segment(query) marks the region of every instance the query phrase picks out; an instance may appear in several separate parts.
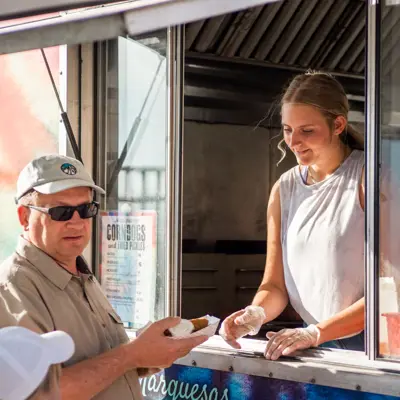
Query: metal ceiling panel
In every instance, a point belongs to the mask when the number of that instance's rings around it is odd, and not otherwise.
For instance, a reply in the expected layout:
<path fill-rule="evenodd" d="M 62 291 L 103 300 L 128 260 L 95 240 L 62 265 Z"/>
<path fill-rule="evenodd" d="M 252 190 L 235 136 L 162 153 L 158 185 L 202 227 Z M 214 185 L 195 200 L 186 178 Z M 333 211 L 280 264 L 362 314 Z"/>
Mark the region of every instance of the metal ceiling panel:
<path fill-rule="evenodd" d="M 299 59 L 298 64 L 304 67 L 307 67 L 313 62 L 311 61 L 317 59 L 327 51 L 327 45 L 330 37 L 335 37 L 336 35 L 338 21 L 341 20 L 341 17 L 348 6 L 349 0 L 335 0 L 330 8 L 328 13 L 322 21 L 316 32 L 307 44 L 305 50 Z"/>
<path fill-rule="evenodd" d="M 342 71 L 348 71 L 353 70 L 355 72 L 354 65 L 359 56 L 365 57 L 363 52 L 365 47 L 365 32 L 366 31 L 362 30 L 357 37 L 353 42 L 348 50 L 347 56 L 342 59 L 338 69 Z"/>
<path fill-rule="evenodd" d="M 239 55 L 242 58 L 249 58 L 252 54 L 261 39 L 266 32 L 269 26 L 279 11 L 283 4 L 283 2 L 278 2 L 272 4 L 267 7 L 265 7 L 258 20 L 255 24 L 251 32 L 249 32 L 248 37 L 240 50 Z"/>
<path fill-rule="evenodd" d="M 231 57 L 235 56 L 243 42 L 252 28 L 255 22 L 258 18 L 264 6 L 252 8 L 244 11 L 239 12 L 234 21 L 231 25 L 226 35 L 226 39 L 222 41 L 221 45 L 217 48 L 217 54 L 222 56 Z"/>
<path fill-rule="evenodd" d="M 344 31 L 341 37 L 335 44 L 330 54 L 327 58 L 325 64 L 329 66 L 330 69 L 335 69 L 342 59 L 349 53 L 349 49 L 359 35 L 363 30 L 365 26 L 365 14 L 359 10 L 355 15 L 355 17 L 349 22 L 349 26 Z"/>
<path fill-rule="evenodd" d="M 206 19 L 201 26 L 188 24 L 186 28 L 188 36 L 186 42 L 187 55 L 199 53 L 211 56 L 233 58 L 238 60 L 264 62 L 267 66 L 275 65 L 282 68 L 321 69 L 329 72 L 353 75 L 363 75 L 365 67 L 365 37 L 366 1 L 359 0 L 285 0 L 240 12 L 215 19 Z M 383 24 L 383 33 L 387 35 L 400 24 L 394 17 Z"/>
<path fill-rule="evenodd" d="M 284 33 L 280 38 L 274 47 L 274 49 L 269 57 L 270 61 L 277 64 L 280 63 L 286 53 L 296 37 L 300 37 L 299 36 L 301 29 L 309 18 L 309 17 L 319 0 L 310 0 L 306 3 L 302 1 L 296 12 L 296 16 L 290 23 L 288 27 Z"/>
<path fill-rule="evenodd" d="M 315 35 L 321 23 L 334 3 L 335 0 L 326 0 L 324 1 L 318 1 L 317 5 L 314 9 L 309 18 L 307 22 L 307 29 L 302 29 L 297 36 L 293 44 L 282 62 L 288 65 L 294 65 L 302 53 L 312 37 Z"/>
<path fill-rule="evenodd" d="M 255 54 L 255 58 L 261 60 L 265 60 L 272 49 L 275 45 L 278 40 L 286 31 L 286 29 L 290 29 L 289 22 L 293 16 L 303 0 L 291 0 L 290 2 L 288 1 L 284 2 L 282 7 L 270 26 L 268 30 L 266 35 L 261 39 L 259 43 L 258 48 Z"/>
<path fill-rule="evenodd" d="M 194 42 L 198 36 L 203 27 L 205 23 L 205 20 L 201 20 L 192 23 L 188 25 L 185 34 L 185 46 L 186 50 L 190 49 L 193 46 Z"/>
<path fill-rule="evenodd" d="M 324 68 L 334 69 L 335 65 L 330 65 L 328 61 L 324 61 L 331 56 L 336 57 L 335 52 L 342 52 L 342 47 L 345 47 L 347 39 L 352 33 L 357 25 L 354 20 L 359 17 L 363 24 L 362 28 L 365 24 L 365 15 L 363 11 L 365 12 L 365 4 L 359 1 L 353 3 L 352 7 L 346 7 L 344 11 L 332 30 L 329 35 L 328 35 L 324 44 L 324 52 L 316 55 L 312 62 L 315 67 L 319 69 Z"/>
<path fill-rule="evenodd" d="M 211 52 L 212 47 L 214 46 L 218 39 L 221 31 L 227 25 L 229 20 L 231 16 L 230 15 L 226 16 L 222 15 L 206 21 L 202 30 L 199 35 L 199 37 L 194 46 L 196 52 Z"/>

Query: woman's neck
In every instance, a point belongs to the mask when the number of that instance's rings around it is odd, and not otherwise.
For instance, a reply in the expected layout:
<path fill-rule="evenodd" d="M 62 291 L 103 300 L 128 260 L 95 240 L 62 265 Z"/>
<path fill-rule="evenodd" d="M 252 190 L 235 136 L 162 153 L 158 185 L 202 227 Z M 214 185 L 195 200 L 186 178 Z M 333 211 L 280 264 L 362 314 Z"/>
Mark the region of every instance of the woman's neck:
<path fill-rule="evenodd" d="M 337 148 L 333 151 L 332 151 L 328 157 L 324 157 L 324 159 L 315 163 L 309 166 L 309 173 L 311 176 L 312 180 L 318 182 L 323 180 L 327 177 L 332 174 L 341 166 L 344 161 L 349 155 L 351 153 L 351 149 L 347 146 L 340 142 Z"/>

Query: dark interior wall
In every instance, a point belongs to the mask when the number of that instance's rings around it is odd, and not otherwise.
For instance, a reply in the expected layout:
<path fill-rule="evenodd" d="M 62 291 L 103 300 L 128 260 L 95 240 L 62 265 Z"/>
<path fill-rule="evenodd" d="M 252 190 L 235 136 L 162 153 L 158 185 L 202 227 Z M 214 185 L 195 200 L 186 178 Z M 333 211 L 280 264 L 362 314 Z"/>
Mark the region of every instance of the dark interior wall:
<path fill-rule="evenodd" d="M 283 163 L 276 165 L 281 155 L 276 146 L 281 136 L 279 130 L 260 127 L 256 129 L 246 126 L 219 124 L 209 124 L 186 121 L 184 142 L 183 213 L 183 239 L 195 239 L 200 244 L 211 244 L 219 240 L 238 241 L 265 241 L 265 215 L 270 189 L 282 172 L 294 164 L 293 156 L 289 154 Z"/>
<path fill-rule="evenodd" d="M 280 138 L 279 129 L 254 128 L 242 125 L 210 124 L 186 121 L 184 128 L 183 220 L 183 293 L 182 316 L 190 318 L 209 313 L 223 318 L 233 312 L 249 303 L 254 295 L 261 280 L 264 268 L 266 248 L 266 211 L 270 189 L 282 172 L 288 169 L 296 163 L 290 153 L 280 165 L 276 165 L 281 156 L 276 146 Z"/>

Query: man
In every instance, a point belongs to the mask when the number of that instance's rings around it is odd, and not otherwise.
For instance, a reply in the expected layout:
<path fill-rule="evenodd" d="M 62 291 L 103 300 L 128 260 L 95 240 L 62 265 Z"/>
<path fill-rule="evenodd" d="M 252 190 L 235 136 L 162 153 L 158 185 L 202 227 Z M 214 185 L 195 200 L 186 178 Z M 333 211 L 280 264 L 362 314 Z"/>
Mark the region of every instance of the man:
<path fill-rule="evenodd" d="M 169 318 L 153 323 L 133 341 L 129 342 L 121 320 L 111 306 L 81 255 L 91 236 L 90 220 L 97 215 L 99 205 L 92 200 L 92 190 L 104 194 L 104 190 L 96 186 L 82 164 L 74 159 L 57 155 L 36 158 L 21 171 L 17 184 L 18 217 L 23 230 L 14 254 L 0 266 L 0 294 L 12 314 L 16 298 L 22 305 L 41 333 L 59 330 L 69 333 L 75 343 L 75 353 L 63 366 L 60 387 L 62 400 L 74 399 L 121 400 L 142 398 L 138 378 L 138 371 L 167 367 L 177 359 L 184 356 L 194 347 L 205 341 L 206 337 L 179 339 L 165 337 L 164 331 L 178 323 L 180 318 Z"/>

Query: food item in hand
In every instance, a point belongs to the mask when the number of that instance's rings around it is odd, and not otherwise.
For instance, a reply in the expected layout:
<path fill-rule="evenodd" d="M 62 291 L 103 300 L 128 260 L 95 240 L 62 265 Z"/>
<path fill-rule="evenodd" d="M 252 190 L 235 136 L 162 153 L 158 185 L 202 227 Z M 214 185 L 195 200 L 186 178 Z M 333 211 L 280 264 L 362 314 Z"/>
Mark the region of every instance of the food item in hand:
<path fill-rule="evenodd" d="M 197 318 L 192 320 L 182 319 L 181 322 L 177 325 L 165 331 L 165 335 L 167 336 L 180 337 L 184 337 L 189 335 L 194 332 L 198 331 L 208 326 L 209 322 L 207 318 Z"/>
<path fill-rule="evenodd" d="M 167 336 L 182 337 L 190 335 L 193 331 L 194 327 L 191 321 L 184 319 L 182 319 L 179 324 L 166 330 L 165 335 Z"/>
<path fill-rule="evenodd" d="M 191 319 L 190 321 L 193 325 L 194 328 L 193 331 L 194 332 L 198 331 L 207 327 L 209 323 L 208 319 L 206 318 L 199 318 L 195 319 Z"/>

